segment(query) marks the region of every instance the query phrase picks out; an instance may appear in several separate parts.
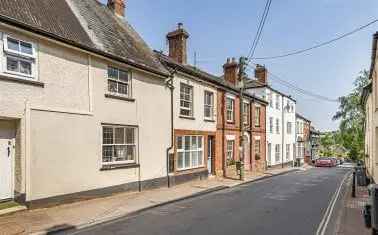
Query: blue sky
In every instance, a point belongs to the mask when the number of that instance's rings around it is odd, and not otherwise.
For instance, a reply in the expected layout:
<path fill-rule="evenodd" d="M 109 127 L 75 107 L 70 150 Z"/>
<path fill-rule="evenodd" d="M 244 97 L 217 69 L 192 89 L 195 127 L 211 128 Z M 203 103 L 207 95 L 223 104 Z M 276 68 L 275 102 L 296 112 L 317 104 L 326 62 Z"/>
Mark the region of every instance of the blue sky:
<path fill-rule="evenodd" d="M 167 51 L 167 46 L 165 37 L 166 33 L 176 28 L 177 22 L 183 22 L 186 29 L 191 35 L 188 43 L 189 51 L 189 61 L 193 63 L 194 51 L 198 53 L 199 67 L 219 76 L 222 72 L 222 66 L 228 57 L 238 57 L 242 55 L 247 55 L 265 4 L 265 0 L 190 0 L 127 0 L 127 19 L 153 49 Z M 270 13 L 263 34 L 261 41 L 255 55 L 257 57 L 274 55 L 297 49 L 305 48 L 350 31 L 373 20 L 378 17 L 378 0 L 365 0 L 361 1 L 351 0 L 273 0 Z M 360 32 L 333 44 L 310 52 L 306 54 L 275 60 L 254 61 L 265 65 L 274 74 L 302 88 L 332 98 L 336 98 L 346 94 L 353 88 L 352 84 L 354 79 L 362 69 L 369 69 L 372 36 L 378 29 L 378 23 Z M 335 130 L 339 124 L 330 120 L 338 107 L 337 103 L 326 102 L 298 94 L 294 91 L 280 85 L 273 80 L 269 79 L 272 86 L 294 96 L 297 100 L 297 108 L 300 113 L 313 121 L 314 125 L 321 130 Z"/>

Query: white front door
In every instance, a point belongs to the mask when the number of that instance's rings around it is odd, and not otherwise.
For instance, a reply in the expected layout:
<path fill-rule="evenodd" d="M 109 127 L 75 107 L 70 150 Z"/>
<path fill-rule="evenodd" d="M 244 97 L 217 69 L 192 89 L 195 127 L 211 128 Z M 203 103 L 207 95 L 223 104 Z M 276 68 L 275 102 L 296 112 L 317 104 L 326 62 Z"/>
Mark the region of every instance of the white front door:
<path fill-rule="evenodd" d="M 12 189 L 13 191 L 13 179 L 12 174 L 13 174 L 12 170 L 13 168 L 12 164 L 13 160 L 13 152 L 14 154 L 13 147 L 13 139 L 5 139 L 0 137 L 0 200 L 11 199 L 13 196 Z"/>

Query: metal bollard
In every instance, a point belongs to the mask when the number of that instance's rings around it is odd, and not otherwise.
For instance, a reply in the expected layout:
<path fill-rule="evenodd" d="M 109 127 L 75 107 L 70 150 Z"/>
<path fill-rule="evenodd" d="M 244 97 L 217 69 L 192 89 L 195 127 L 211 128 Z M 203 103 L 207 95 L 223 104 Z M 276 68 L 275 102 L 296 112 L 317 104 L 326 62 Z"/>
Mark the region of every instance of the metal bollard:
<path fill-rule="evenodd" d="M 352 189 L 352 197 L 355 198 L 356 196 L 356 172 L 353 172 L 353 176 Z"/>

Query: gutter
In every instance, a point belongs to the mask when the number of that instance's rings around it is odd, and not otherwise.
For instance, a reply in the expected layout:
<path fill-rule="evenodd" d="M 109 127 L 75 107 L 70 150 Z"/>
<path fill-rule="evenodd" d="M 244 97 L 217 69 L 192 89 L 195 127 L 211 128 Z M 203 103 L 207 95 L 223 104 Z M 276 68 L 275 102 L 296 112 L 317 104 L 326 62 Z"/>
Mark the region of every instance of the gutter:
<path fill-rule="evenodd" d="M 2 21 L 9 25 L 20 28 L 33 33 L 55 40 L 59 42 L 64 43 L 89 52 L 97 54 L 118 62 L 125 63 L 136 68 L 144 70 L 157 75 L 165 77 L 169 77 L 169 74 L 156 70 L 158 69 L 151 68 L 145 65 L 140 64 L 128 59 L 113 55 L 113 54 L 105 52 L 101 50 L 90 47 L 68 39 L 62 37 L 46 31 L 20 22 L 12 18 L 4 16 L 5 15 L 0 15 L 0 21 Z"/>

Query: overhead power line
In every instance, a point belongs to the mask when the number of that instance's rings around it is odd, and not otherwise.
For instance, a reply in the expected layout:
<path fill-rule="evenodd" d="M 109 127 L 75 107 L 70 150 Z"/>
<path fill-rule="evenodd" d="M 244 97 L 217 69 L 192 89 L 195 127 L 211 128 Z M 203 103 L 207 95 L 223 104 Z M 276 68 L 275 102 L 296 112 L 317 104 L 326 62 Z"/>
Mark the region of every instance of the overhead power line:
<path fill-rule="evenodd" d="M 272 79 L 284 86 L 297 92 L 298 93 L 315 98 L 319 100 L 321 100 L 329 102 L 339 102 L 339 100 L 338 99 L 334 99 L 324 96 L 317 94 L 311 91 L 305 90 L 283 79 L 279 76 L 268 71 L 269 75 L 270 74 Z M 248 64 L 249 68 L 255 69 L 255 68 Z"/>
<path fill-rule="evenodd" d="M 295 50 L 294 51 L 279 55 L 274 56 L 260 57 L 255 57 L 251 59 L 259 60 L 263 60 L 274 59 L 282 58 L 290 56 L 304 53 L 311 50 L 319 48 L 325 46 L 342 39 L 360 31 L 364 29 L 377 22 L 378 22 L 378 19 L 376 19 L 372 21 L 353 30 L 347 33 L 341 35 L 330 40 L 320 43 L 305 49 Z"/>
<path fill-rule="evenodd" d="M 261 17 L 257 31 L 250 49 L 248 55 L 248 60 L 249 60 L 253 57 L 258 44 L 261 38 L 262 32 L 265 25 L 266 20 L 269 13 L 270 8 L 272 0 L 267 0 L 265 6 L 264 11 Z"/>

